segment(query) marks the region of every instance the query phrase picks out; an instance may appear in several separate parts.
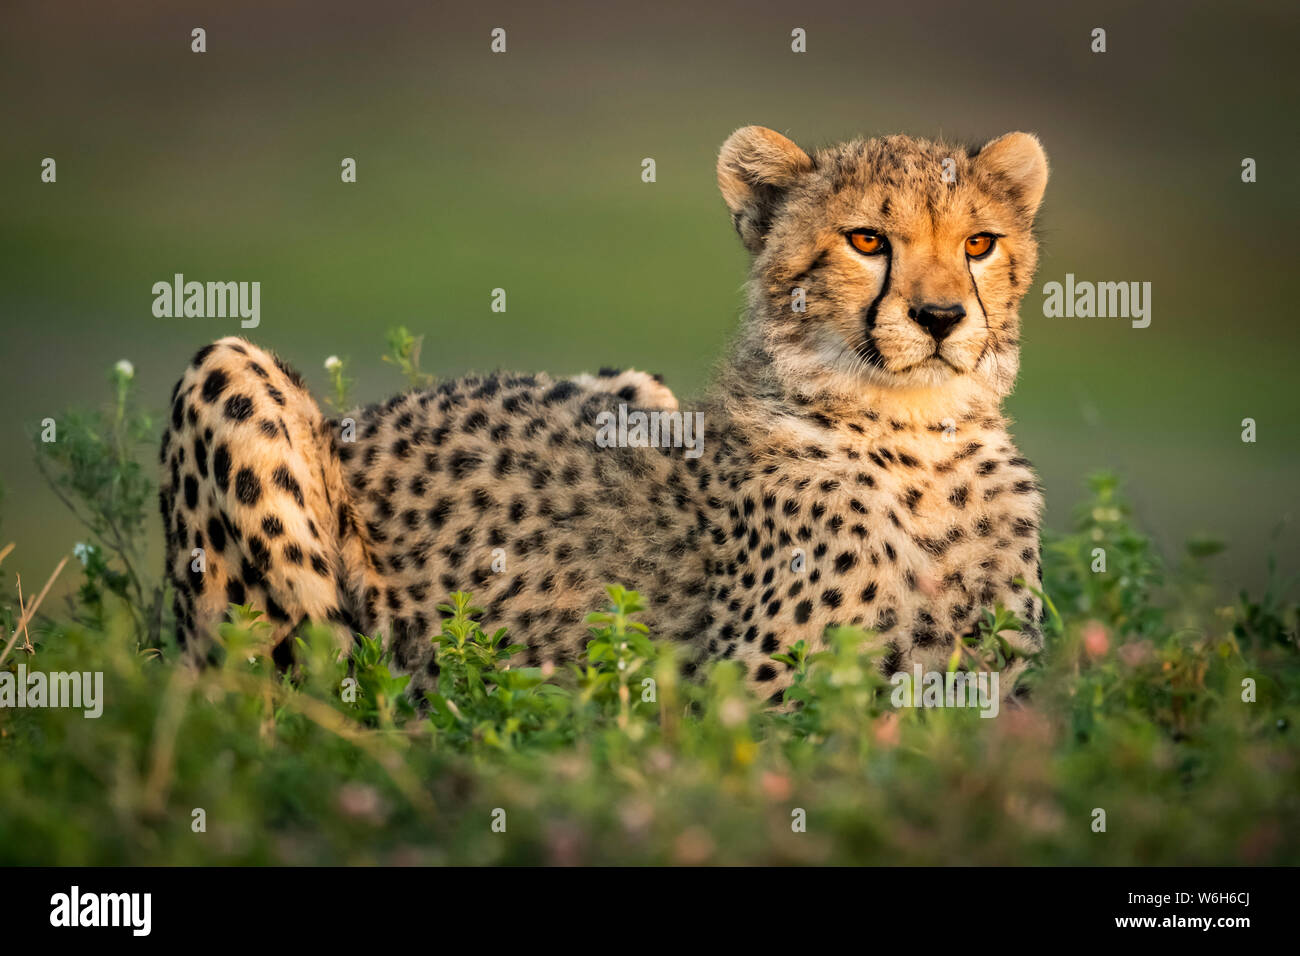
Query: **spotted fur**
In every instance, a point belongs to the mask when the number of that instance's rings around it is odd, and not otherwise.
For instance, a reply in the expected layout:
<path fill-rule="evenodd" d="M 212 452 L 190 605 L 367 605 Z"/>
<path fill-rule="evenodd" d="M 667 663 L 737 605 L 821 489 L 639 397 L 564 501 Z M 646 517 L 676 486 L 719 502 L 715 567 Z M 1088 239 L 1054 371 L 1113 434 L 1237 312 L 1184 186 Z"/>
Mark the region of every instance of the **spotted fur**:
<path fill-rule="evenodd" d="M 326 421 L 293 370 L 243 339 L 226 338 L 201 350 L 177 385 L 162 446 L 162 505 L 179 632 L 198 658 L 229 603 L 251 602 L 266 612 L 283 659 L 289 636 L 306 618 L 330 624 L 345 649 L 356 632 L 381 635 L 418 695 L 435 684 L 432 637 L 439 630 L 437 605 L 453 590 L 466 589 L 526 648 L 527 663 L 561 662 L 579 655 L 606 583 L 621 582 L 644 593 L 652 632 L 687 644 L 689 656 L 739 660 L 756 690 L 769 696 L 789 685 L 789 668 L 770 658 L 799 639 L 820 648 L 826 627 L 851 623 L 876 630 L 887 670 L 943 666 L 958 636 L 974 629 L 981 609 L 1001 602 L 1034 623 L 1041 622 L 1038 524 L 1042 503 L 1037 477 L 1012 444 L 999 404 L 1015 380 L 1019 338 L 1017 308 L 1037 264 L 1032 224 L 1046 181 L 1046 163 L 1036 139 L 1012 133 L 978 150 L 903 137 L 851 142 L 809 154 L 771 130 L 747 126 L 728 139 L 719 158 L 719 184 L 742 240 L 753 253 L 749 316 L 709 392 L 693 407 L 704 415 L 704 455 L 689 459 L 680 448 L 604 448 L 595 442 L 601 412 L 678 409 L 674 394 L 645 372 L 611 370 L 565 379 L 515 373 L 463 378 Z M 845 238 L 864 227 L 889 237 L 888 256 L 864 257 Z M 965 312 L 940 339 L 918 317 L 937 304 Z M 980 231 L 999 237 L 990 256 L 970 261 L 961 242 Z M 1023 651 L 1040 645 L 1033 625 L 1012 640 Z M 204 550 L 206 569 L 193 571 L 194 549 Z"/>

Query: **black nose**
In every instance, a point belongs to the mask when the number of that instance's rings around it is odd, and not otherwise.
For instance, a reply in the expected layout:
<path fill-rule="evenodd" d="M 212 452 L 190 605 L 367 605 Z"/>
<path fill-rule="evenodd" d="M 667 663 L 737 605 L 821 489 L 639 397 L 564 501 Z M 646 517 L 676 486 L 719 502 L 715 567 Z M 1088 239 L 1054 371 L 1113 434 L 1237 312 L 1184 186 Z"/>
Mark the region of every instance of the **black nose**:
<path fill-rule="evenodd" d="M 936 342 L 941 342 L 949 333 L 967 314 L 962 304 L 948 305 L 938 305 L 928 304 L 916 309 L 909 309 L 909 315 L 931 335 Z"/>

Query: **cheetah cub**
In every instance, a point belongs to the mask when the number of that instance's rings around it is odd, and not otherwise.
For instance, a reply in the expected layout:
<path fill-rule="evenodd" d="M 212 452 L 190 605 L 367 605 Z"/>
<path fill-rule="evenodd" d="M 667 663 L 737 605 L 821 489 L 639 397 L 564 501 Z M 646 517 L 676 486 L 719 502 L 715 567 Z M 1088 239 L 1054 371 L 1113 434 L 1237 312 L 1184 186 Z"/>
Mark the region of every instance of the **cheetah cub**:
<path fill-rule="evenodd" d="M 789 669 L 770 658 L 800 639 L 817 649 L 828 625 L 872 628 L 884 649 L 883 670 L 942 669 L 956 642 L 997 601 L 1040 625 L 1039 484 L 1012 444 L 1000 406 L 1018 371 L 1019 305 L 1037 265 L 1032 225 L 1047 182 L 1047 158 L 1034 136 L 1013 132 L 976 149 L 901 136 L 854 141 L 809 153 L 770 129 L 746 126 L 722 146 L 716 175 L 733 224 L 752 256 L 748 315 L 709 392 L 687 412 L 703 413 L 703 455 L 675 447 L 608 447 L 596 438 L 609 415 L 679 411 L 677 400 L 655 377 L 631 369 L 558 379 L 535 373 L 462 378 L 327 421 L 291 368 L 246 341 L 230 337 L 201 349 L 176 386 L 163 449 L 162 507 L 180 636 L 200 659 L 229 604 L 249 602 L 265 611 L 278 659 L 286 658 L 293 630 L 306 618 L 330 624 L 346 648 L 355 632 L 382 636 L 418 697 L 436 684 L 437 605 L 456 589 L 466 589 L 526 650 L 529 665 L 573 659 L 587 640 L 586 615 L 603 604 L 605 584 L 620 582 L 643 592 L 652 633 L 689 644 L 690 657 L 738 660 L 756 691 L 772 697 L 790 684 Z M 1014 639 L 1022 654 L 1042 644 L 1033 625 Z"/>

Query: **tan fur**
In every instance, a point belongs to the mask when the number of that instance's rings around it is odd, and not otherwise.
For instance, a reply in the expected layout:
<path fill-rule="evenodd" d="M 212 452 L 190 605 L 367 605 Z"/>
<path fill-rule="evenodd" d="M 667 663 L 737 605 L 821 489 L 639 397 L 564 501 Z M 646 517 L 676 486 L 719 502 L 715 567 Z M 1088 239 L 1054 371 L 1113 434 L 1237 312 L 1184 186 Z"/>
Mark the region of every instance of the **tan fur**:
<path fill-rule="evenodd" d="M 769 658 L 801 638 L 816 649 L 827 626 L 850 623 L 879 630 L 887 670 L 941 665 L 984 608 L 1000 601 L 1035 623 L 1042 619 L 1040 602 L 1018 579 L 1039 586 L 1039 486 L 1013 447 L 998 405 L 1013 384 L 1018 360 L 1018 307 L 1037 262 L 1031 225 L 1046 183 L 1047 164 L 1035 139 L 1012 133 L 979 150 L 901 137 L 851 142 L 809 155 L 776 132 L 750 126 L 731 136 L 719 155 L 719 184 L 741 238 L 754 254 L 749 318 L 705 399 L 682 410 L 704 413 L 704 457 L 689 460 L 680 449 L 598 447 L 597 416 L 619 407 L 676 410 L 675 396 L 652 377 L 632 370 L 563 380 L 504 374 L 459 380 L 326 422 L 290 372 L 257 347 L 229 338 L 201 352 L 176 389 L 172 427 L 163 442 L 163 507 L 181 631 L 198 650 L 229 599 L 244 597 L 274 612 L 279 642 L 304 618 L 332 620 L 344 645 L 351 629 L 384 636 L 417 694 L 435 683 L 431 638 L 448 592 L 464 588 L 523 644 L 529 664 L 573 659 L 586 641 L 585 616 L 602 605 L 604 585 L 617 582 L 643 591 L 652 632 L 688 644 L 692 654 L 740 660 L 756 689 L 768 695 L 789 685 L 789 670 Z M 924 303 L 962 304 L 966 316 L 938 343 L 913 317 Z M 889 261 L 855 252 L 845 234 L 865 227 L 889 236 Z M 987 259 L 968 260 L 962 243 L 980 231 L 1000 236 Z M 244 468 L 258 481 L 260 496 L 241 500 L 232 477 Z M 213 466 L 218 446 L 230 457 L 230 485 L 222 488 Z M 209 552 L 203 576 L 188 571 L 193 547 Z M 249 415 L 228 414 L 231 397 L 248 398 Z M 276 481 L 277 470 L 287 468 L 303 497 Z M 1033 626 L 1017 642 L 1028 650 L 1042 641 Z M 215 523 L 228 530 L 218 549 L 207 530 Z M 806 311 L 791 309 L 794 289 L 805 290 Z M 948 158 L 957 181 L 941 177 Z"/>

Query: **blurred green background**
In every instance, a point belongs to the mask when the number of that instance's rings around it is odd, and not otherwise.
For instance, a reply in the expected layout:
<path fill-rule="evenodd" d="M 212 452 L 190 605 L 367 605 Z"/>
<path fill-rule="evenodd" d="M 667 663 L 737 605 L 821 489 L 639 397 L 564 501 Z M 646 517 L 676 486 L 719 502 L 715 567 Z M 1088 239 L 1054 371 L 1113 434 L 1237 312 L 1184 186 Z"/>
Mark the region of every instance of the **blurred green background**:
<path fill-rule="evenodd" d="M 382 397 L 400 383 L 378 359 L 386 327 L 402 323 L 425 336 L 424 365 L 441 376 L 500 366 L 568 372 L 622 363 L 664 373 L 680 397 L 699 392 L 740 316 L 746 259 L 713 184 L 716 148 L 740 124 L 767 124 L 808 147 L 853 136 L 899 131 L 982 142 L 1012 128 L 1038 132 L 1054 166 L 1041 221 L 1044 254 L 1034 289 L 1024 302 L 1022 381 L 1009 406 L 1019 444 L 1046 480 L 1050 524 L 1065 525 L 1086 471 L 1108 465 L 1126 477 L 1144 525 L 1155 528 L 1168 554 L 1187 536 L 1207 533 L 1230 543 L 1218 566 L 1224 588 L 1260 581 L 1269 552 L 1295 568 L 1294 502 L 1300 419 L 1294 370 L 1300 336 L 1294 290 L 1297 6 L 1293 3 L 1045 4 L 698 3 L 546 4 L 250 3 L 9 3 L 0 15 L 3 145 L 0 149 L 0 478 L 7 488 L 0 537 L 20 544 L 4 568 L 40 580 L 81 534 L 36 476 L 28 435 L 42 417 L 107 398 L 106 371 L 120 357 L 134 362 L 142 396 L 160 412 L 186 360 L 201 343 L 239 330 L 237 320 L 153 318 L 151 285 L 181 271 L 188 279 L 261 281 L 262 325 L 247 334 L 299 366 L 322 395 L 326 355 L 351 357 L 360 400 Z M 1079 279 L 1152 282 L 1153 324 L 1141 331 L 1118 319 L 1044 319 L 1041 287 L 1070 271 Z M 58 184 L 40 183 L 41 159 L 57 159 Z M 357 159 L 358 183 L 340 183 L 341 158 Z M 507 29 L 507 54 L 488 51 L 492 28 Z M 1242 157 L 1258 160 L 1258 183 L 1240 182 Z M 190 53 L 190 30 L 206 28 L 208 52 Z M 507 289 L 508 312 L 490 312 L 490 290 Z M 1106 28 L 1108 52 L 1090 53 L 1092 28 Z M 792 28 L 807 30 L 807 54 L 790 52 Z M 1258 421 L 1258 443 L 1241 442 L 1242 418 Z M 656 159 L 658 182 L 640 181 L 642 158 Z"/>

